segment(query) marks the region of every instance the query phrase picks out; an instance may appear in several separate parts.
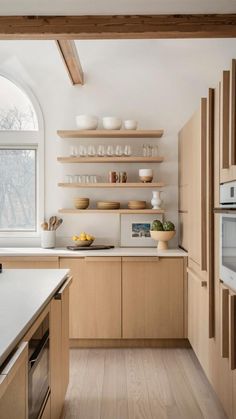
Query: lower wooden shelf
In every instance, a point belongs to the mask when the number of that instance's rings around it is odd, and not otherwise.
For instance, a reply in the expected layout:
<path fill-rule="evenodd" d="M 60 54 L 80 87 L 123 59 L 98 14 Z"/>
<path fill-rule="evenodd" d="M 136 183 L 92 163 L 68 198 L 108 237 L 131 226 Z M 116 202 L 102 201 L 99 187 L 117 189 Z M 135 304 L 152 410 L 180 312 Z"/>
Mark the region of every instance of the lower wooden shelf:
<path fill-rule="evenodd" d="M 135 210 L 125 209 L 110 210 L 90 209 L 81 210 L 77 209 L 59 209 L 59 213 L 69 214 L 94 213 L 102 213 L 121 214 L 164 214 L 165 210 L 163 209 L 156 210 L 152 209 Z"/>

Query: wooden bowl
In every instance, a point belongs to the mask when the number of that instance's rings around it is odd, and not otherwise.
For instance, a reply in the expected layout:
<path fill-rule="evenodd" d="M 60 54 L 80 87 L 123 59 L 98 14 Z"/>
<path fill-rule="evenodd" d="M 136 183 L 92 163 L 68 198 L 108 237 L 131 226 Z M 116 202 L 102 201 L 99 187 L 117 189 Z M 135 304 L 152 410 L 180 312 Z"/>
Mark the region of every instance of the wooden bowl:
<path fill-rule="evenodd" d="M 140 181 L 143 183 L 151 183 L 153 179 L 153 176 L 140 176 Z"/>
<path fill-rule="evenodd" d="M 158 241 L 157 248 L 159 250 L 164 250 L 168 249 L 168 241 L 172 239 L 175 236 L 176 232 L 177 231 L 150 231 L 151 237 L 153 239 L 157 241 Z"/>
<path fill-rule="evenodd" d="M 88 208 L 90 200 L 87 198 L 75 198 L 74 201 L 74 205 L 76 209 L 84 209 Z"/>
<path fill-rule="evenodd" d="M 84 241 L 78 240 L 74 240 L 75 246 L 80 247 L 88 247 L 95 241 L 93 240 L 88 240 Z"/>
<path fill-rule="evenodd" d="M 145 209 L 146 207 L 146 201 L 129 201 L 128 204 L 128 208 L 131 209 Z"/>

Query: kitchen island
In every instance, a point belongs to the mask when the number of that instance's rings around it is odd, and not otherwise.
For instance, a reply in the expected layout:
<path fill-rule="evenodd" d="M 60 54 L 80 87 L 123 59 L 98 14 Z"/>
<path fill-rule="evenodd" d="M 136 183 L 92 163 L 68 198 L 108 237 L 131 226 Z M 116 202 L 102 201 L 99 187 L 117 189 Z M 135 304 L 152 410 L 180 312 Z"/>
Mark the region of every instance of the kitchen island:
<path fill-rule="evenodd" d="M 31 354 L 30 350 L 37 341 L 43 340 L 47 334 L 49 343 L 39 370 L 47 365 L 48 384 L 46 389 L 47 393 L 39 406 L 39 412 L 43 415 L 46 411 L 50 412 L 51 419 L 58 418 L 62 408 L 69 377 L 69 338 L 68 333 L 69 287 L 71 280 L 68 269 L 18 269 L 12 270 L 4 269 L 0 276 L 0 419 L 14 417 L 12 412 L 17 413 L 17 419 L 28 418 L 28 409 L 30 409 L 30 404 L 35 402 L 27 398 L 34 390 L 37 373 L 30 378 L 30 370 L 37 367 L 37 362 L 41 361 L 37 352 L 37 361 L 30 361 Z"/>

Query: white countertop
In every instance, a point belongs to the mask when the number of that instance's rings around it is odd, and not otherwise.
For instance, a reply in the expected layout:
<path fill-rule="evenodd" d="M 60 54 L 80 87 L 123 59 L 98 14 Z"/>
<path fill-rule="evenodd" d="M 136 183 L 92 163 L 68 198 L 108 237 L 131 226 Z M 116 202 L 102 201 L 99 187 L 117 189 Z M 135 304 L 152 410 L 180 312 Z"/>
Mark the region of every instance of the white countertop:
<path fill-rule="evenodd" d="M 32 270 L 19 269 L 15 270 L 4 270 L 0 275 L 0 367 L 11 352 L 17 345 L 34 322 L 40 313 L 49 302 L 64 281 L 69 271 L 65 269 L 36 269 Z"/>
<path fill-rule="evenodd" d="M 65 248 L 45 249 L 33 247 L 27 248 L 0 248 L 0 263 L 1 261 L 1 257 L 8 256 L 53 256 L 60 257 L 86 257 L 99 256 L 103 257 L 114 256 L 120 257 L 125 256 L 149 256 L 172 257 L 185 257 L 189 254 L 180 248 L 170 249 L 162 251 L 157 251 L 157 248 L 116 248 L 104 250 L 74 251 L 69 250 Z"/>

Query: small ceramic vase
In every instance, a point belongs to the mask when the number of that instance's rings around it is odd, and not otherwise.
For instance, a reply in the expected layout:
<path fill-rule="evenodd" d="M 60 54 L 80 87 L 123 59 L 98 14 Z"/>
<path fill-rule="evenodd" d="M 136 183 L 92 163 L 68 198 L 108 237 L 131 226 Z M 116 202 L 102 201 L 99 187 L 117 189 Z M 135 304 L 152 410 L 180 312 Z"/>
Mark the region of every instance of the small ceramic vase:
<path fill-rule="evenodd" d="M 161 191 L 152 191 L 152 195 L 153 194 L 151 202 L 153 210 L 154 209 L 161 209 L 162 200 L 161 199 Z"/>

